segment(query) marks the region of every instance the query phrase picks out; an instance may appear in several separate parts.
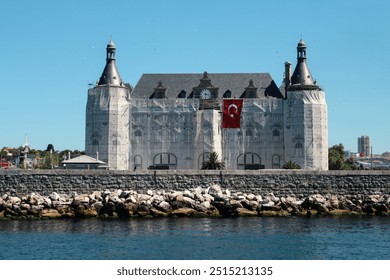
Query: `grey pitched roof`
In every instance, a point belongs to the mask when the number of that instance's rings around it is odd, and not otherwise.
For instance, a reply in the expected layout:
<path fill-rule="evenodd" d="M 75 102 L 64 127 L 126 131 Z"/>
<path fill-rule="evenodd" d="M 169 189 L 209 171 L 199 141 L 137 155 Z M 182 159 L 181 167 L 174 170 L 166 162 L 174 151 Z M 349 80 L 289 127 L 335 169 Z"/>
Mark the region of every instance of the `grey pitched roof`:
<path fill-rule="evenodd" d="M 62 164 L 105 164 L 105 162 L 101 161 L 86 155 L 82 155 L 71 159 L 62 161 Z"/>
<path fill-rule="evenodd" d="M 208 77 L 209 77 L 213 86 L 219 88 L 219 99 L 228 89 L 232 92 L 231 97 L 235 97 L 239 98 L 248 86 L 250 81 L 253 80 L 254 86 L 258 88 L 258 96 L 261 98 L 265 96 L 269 96 L 279 98 L 283 98 L 281 93 L 269 73 L 229 73 L 225 74 L 219 73 L 216 74 L 208 73 Z M 198 74 L 143 74 L 131 94 L 131 98 L 149 98 L 153 93 L 160 81 L 166 89 L 166 97 L 170 99 L 175 98 L 184 90 L 187 97 L 191 94 L 193 88 L 198 86 L 203 75 L 200 73 Z"/>

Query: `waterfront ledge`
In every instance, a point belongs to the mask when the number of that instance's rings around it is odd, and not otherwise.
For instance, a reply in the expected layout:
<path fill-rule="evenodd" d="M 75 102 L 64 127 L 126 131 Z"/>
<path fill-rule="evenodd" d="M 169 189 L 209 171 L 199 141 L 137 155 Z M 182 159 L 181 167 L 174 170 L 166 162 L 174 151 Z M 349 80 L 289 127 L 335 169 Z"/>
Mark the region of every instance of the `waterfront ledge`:
<path fill-rule="evenodd" d="M 270 216 L 349 215 L 388 215 L 390 207 L 390 171 L 344 171 L 330 172 L 288 171 L 257 171 L 243 172 L 213 171 L 173 172 L 164 171 L 139 173 L 106 171 L 55 171 L 0 171 L 0 218 L 75 218 L 95 217 L 112 218 L 185 216 L 198 217 Z"/>

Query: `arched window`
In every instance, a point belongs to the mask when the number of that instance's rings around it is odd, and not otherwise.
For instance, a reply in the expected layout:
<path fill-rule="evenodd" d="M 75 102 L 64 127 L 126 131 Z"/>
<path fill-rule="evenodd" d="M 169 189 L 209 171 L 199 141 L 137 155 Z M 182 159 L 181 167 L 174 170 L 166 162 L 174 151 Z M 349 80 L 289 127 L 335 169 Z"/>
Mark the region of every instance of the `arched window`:
<path fill-rule="evenodd" d="M 242 131 L 238 131 L 237 133 L 237 137 L 239 142 L 243 142 L 243 135 Z M 233 136 L 231 139 L 231 141 L 234 141 L 235 140 Z"/>
<path fill-rule="evenodd" d="M 295 156 L 303 156 L 303 144 L 300 142 L 299 142 L 295 144 Z"/>
<path fill-rule="evenodd" d="M 136 130 L 134 133 L 134 140 L 138 141 L 136 142 L 142 141 L 142 131 L 140 130 Z"/>
<path fill-rule="evenodd" d="M 272 141 L 276 142 L 280 141 L 280 131 L 278 129 L 274 129 L 272 133 Z"/>
<path fill-rule="evenodd" d="M 137 170 L 142 168 L 142 157 L 140 155 L 136 155 L 134 158 L 134 170 Z"/>
<path fill-rule="evenodd" d="M 265 166 L 261 165 L 261 159 L 259 155 L 255 153 L 249 152 L 245 153 L 238 156 L 237 161 L 237 168 L 242 170 L 245 169 L 250 170 L 263 169 L 264 167 Z"/>
<path fill-rule="evenodd" d="M 205 139 L 203 139 L 205 143 L 212 143 L 212 132 L 209 128 L 207 131 L 206 129 L 203 133 L 203 138 Z"/>
<path fill-rule="evenodd" d="M 184 134 L 184 141 L 187 142 L 191 142 L 191 130 L 189 129 L 185 129 Z"/>
<path fill-rule="evenodd" d="M 275 169 L 279 169 L 280 167 L 280 156 L 275 154 L 274 156 L 273 154 L 272 161 L 272 168 Z"/>
<path fill-rule="evenodd" d="M 157 142 L 161 142 L 162 140 L 162 134 L 161 130 L 155 130 L 154 133 L 154 141 Z"/>
<path fill-rule="evenodd" d="M 176 169 L 177 165 L 177 158 L 174 154 L 170 153 L 160 153 L 156 155 L 155 155 L 153 159 L 153 164 L 152 169 Z"/>

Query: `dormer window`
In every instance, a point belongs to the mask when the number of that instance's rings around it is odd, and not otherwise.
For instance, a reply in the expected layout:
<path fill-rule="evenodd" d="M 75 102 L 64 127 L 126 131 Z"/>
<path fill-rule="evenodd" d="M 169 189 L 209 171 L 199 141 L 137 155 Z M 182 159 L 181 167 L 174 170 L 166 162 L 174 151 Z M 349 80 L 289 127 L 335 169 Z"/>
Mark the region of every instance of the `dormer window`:
<path fill-rule="evenodd" d="M 178 95 L 177 98 L 186 98 L 186 91 L 182 90 Z"/>
<path fill-rule="evenodd" d="M 232 92 L 229 90 L 228 90 L 223 94 L 223 98 L 231 98 Z"/>
<path fill-rule="evenodd" d="M 162 99 L 166 98 L 166 88 L 163 86 L 161 81 L 159 81 L 158 85 L 154 90 L 153 94 L 150 97 L 150 99 Z"/>
<path fill-rule="evenodd" d="M 247 86 L 244 91 L 240 98 L 258 98 L 257 91 L 258 88 L 254 86 L 253 82 L 252 78 L 249 82 L 248 88 Z"/>

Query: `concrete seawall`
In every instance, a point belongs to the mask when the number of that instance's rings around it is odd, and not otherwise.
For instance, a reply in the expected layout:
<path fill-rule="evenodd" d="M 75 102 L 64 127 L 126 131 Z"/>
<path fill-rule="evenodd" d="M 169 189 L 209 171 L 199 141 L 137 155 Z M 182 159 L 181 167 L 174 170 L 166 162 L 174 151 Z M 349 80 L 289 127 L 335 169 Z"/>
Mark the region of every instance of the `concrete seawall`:
<path fill-rule="evenodd" d="M 61 194 L 78 193 L 89 193 L 94 191 L 111 190 L 128 190 L 143 191 L 150 190 L 183 191 L 190 188 L 199 187 L 206 188 L 216 184 L 227 189 L 262 195 L 273 193 L 277 196 L 285 196 L 306 197 L 313 194 L 354 195 L 371 195 L 375 194 L 390 195 L 390 171 L 334 171 L 318 172 L 299 170 L 224 171 L 149 171 L 145 172 L 117 171 L 73 170 L 20 170 L 16 171 L 10 170 L 0 170 L 0 194 L 24 195 L 34 192 L 46 195 L 56 192 Z"/>

